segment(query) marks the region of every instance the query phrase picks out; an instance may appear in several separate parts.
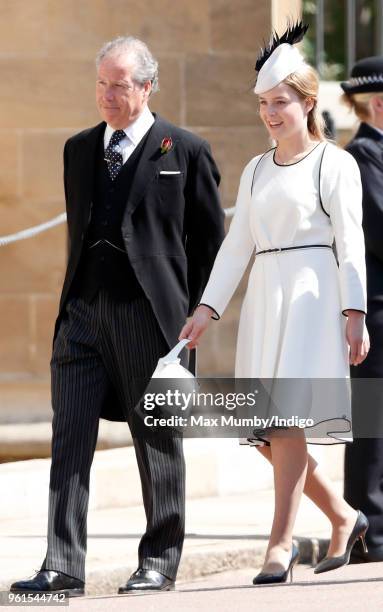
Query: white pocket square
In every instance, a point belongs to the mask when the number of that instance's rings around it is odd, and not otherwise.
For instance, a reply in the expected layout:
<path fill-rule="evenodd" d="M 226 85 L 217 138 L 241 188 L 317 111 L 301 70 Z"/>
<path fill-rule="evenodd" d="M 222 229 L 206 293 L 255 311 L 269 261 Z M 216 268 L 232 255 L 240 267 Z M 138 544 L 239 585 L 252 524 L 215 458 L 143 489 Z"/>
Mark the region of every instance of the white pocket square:
<path fill-rule="evenodd" d="M 168 171 L 162 170 L 164 171 L 160 171 L 160 175 L 180 175 L 181 173 L 181 171 Z"/>

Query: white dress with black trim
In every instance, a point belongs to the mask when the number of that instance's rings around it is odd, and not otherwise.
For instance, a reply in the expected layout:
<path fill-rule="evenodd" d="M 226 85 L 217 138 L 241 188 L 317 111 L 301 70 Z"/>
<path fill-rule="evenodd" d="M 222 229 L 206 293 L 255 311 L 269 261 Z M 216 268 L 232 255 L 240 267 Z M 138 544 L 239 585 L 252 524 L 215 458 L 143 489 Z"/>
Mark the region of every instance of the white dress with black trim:
<path fill-rule="evenodd" d="M 237 344 L 235 378 L 285 379 L 301 379 L 298 394 L 295 386 L 291 399 L 277 403 L 280 415 L 314 417 L 316 426 L 304 431 L 308 441 L 325 443 L 350 439 L 351 411 L 349 385 L 348 349 L 345 334 L 346 318 L 343 313 L 347 308 L 366 312 L 366 291 L 364 245 L 362 226 L 362 191 L 359 169 L 352 156 L 333 144 L 321 142 L 304 158 L 293 164 L 281 166 L 275 162 L 275 148 L 252 159 L 245 168 L 241 177 L 235 212 L 229 231 L 218 254 L 201 302 L 209 305 L 222 315 L 251 258 L 255 254 L 241 311 Z M 338 264 L 331 248 L 335 240 Z M 254 437 L 262 440 L 266 437 L 258 434 Z"/>

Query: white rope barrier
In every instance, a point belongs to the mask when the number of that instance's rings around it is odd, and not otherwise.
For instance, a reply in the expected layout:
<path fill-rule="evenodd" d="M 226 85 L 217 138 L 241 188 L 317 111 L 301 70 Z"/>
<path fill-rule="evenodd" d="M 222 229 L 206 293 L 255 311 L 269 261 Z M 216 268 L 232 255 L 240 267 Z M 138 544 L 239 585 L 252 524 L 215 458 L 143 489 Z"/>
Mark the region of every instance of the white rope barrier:
<path fill-rule="evenodd" d="M 29 238 L 34 236 L 51 228 L 66 222 L 66 213 L 62 213 L 56 217 L 46 222 L 36 226 L 6 236 L 0 237 L 0 247 L 7 245 L 11 243 Z"/>
<path fill-rule="evenodd" d="M 50 220 L 46 222 L 41 224 L 6 236 L 0 237 L 0 247 L 10 244 L 14 242 L 26 239 L 34 236 L 50 229 L 56 226 L 66 222 L 67 217 L 65 212 L 61 214 Z M 226 217 L 232 217 L 235 211 L 235 207 L 231 207 L 224 210 Z"/>

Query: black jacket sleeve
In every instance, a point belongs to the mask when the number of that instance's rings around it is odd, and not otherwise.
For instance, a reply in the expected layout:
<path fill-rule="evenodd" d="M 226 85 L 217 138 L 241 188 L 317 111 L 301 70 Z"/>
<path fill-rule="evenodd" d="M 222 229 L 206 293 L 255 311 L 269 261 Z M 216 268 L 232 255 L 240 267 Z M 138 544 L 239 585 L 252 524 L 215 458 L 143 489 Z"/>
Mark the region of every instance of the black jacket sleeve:
<path fill-rule="evenodd" d="M 210 146 L 204 141 L 200 147 L 198 152 L 191 164 L 185 189 L 186 209 L 186 252 L 188 264 L 189 317 L 198 303 L 208 279 L 217 253 L 224 237 L 224 214 L 220 204 L 218 188 L 220 181 L 220 174 L 211 153 Z"/>
<path fill-rule="evenodd" d="M 377 152 L 375 143 L 360 139 L 354 141 L 348 145 L 347 149 L 353 156 L 357 162 L 360 169 L 363 189 L 363 227 L 367 252 L 373 254 L 383 265 L 383 242 L 382 238 L 383 226 L 383 155 L 382 151 Z"/>

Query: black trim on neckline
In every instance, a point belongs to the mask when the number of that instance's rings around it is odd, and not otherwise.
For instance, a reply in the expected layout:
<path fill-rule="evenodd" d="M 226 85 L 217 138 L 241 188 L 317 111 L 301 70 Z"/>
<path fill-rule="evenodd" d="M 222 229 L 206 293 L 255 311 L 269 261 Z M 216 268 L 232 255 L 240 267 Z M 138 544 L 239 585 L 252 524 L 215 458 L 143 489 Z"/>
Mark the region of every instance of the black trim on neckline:
<path fill-rule="evenodd" d="M 281 164 L 275 161 L 275 157 L 276 147 L 273 154 L 272 158 L 275 165 L 281 167 L 287 167 L 291 166 L 296 165 L 307 158 L 318 146 L 324 142 L 325 141 L 321 141 L 303 157 L 297 161 L 289 164 Z"/>
<path fill-rule="evenodd" d="M 319 171 L 319 183 L 318 187 L 319 195 L 319 200 L 322 211 L 326 214 L 327 217 L 330 217 L 330 214 L 324 209 L 321 193 L 321 175 L 323 159 L 325 150 L 326 150 L 327 144 L 328 143 L 326 143 L 323 149 L 320 162 Z"/>
<path fill-rule="evenodd" d="M 263 158 L 271 151 L 276 149 L 276 147 L 272 147 L 269 149 L 261 155 L 259 159 L 254 168 L 252 181 L 251 188 L 251 196 L 252 196 L 254 184 L 255 176 L 255 172 Z"/>

